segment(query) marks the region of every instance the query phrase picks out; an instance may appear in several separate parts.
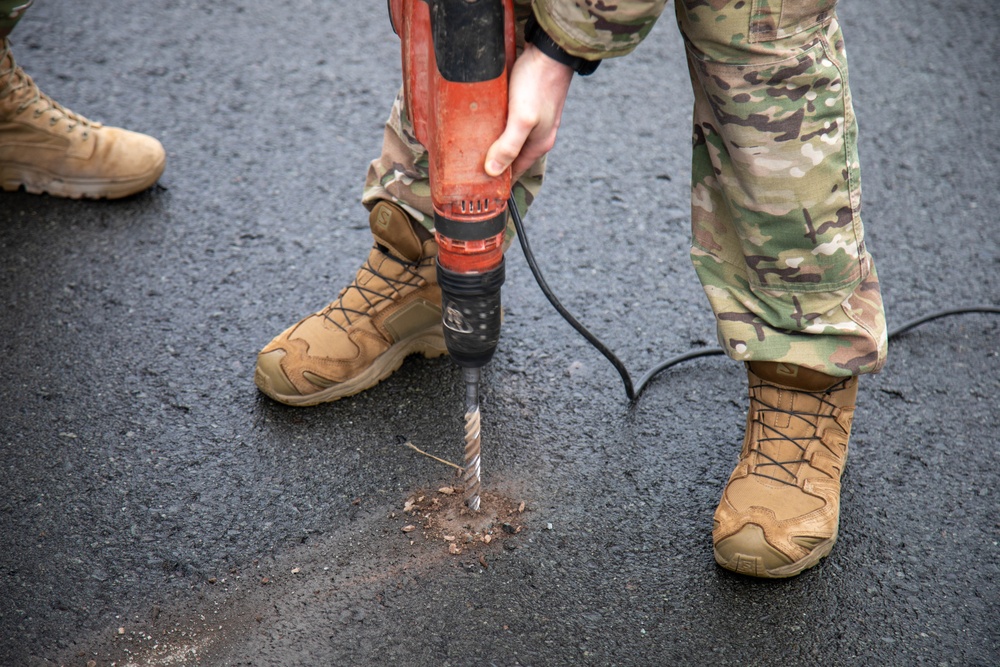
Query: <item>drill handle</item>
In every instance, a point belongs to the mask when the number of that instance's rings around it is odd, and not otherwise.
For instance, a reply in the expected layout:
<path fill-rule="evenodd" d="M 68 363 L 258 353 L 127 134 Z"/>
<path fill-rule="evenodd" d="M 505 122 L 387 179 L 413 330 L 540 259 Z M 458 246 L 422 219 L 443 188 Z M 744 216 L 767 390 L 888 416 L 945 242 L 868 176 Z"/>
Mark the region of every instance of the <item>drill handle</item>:
<path fill-rule="evenodd" d="M 406 109 L 418 140 L 428 149 L 429 173 L 433 206 L 437 215 L 449 220 L 476 222 L 498 217 L 505 212 L 510 186 L 510 170 L 498 177 L 491 177 L 484 171 L 485 157 L 489 148 L 506 128 L 509 72 L 515 57 L 515 32 L 512 0 L 389 0 L 393 23 L 400 36 Z"/>

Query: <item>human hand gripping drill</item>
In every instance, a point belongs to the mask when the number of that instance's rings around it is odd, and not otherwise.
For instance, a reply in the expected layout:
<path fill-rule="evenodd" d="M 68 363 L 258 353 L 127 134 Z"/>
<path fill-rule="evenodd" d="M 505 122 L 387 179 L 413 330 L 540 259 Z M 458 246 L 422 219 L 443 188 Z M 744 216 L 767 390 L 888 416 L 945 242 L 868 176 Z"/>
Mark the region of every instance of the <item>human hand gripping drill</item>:
<path fill-rule="evenodd" d="M 479 392 L 481 370 L 495 354 L 501 323 L 500 290 L 504 280 L 503 240 L 508 217 L 507 205 L 511 184 L 510 168 L 496 177 L 488 175 L 483 167 L 487 150 L 506 127 L 509 71 L 515 56 L 513 0 L 388 0 L 393 26 L 400 37 L 406 107 L 418 138 L 429 154 L 429 176 L 438 248 L 437 269 L 442 295 L 442 318 L 445 340 L 450 356 L 463 370 L 466 392 L 464 468 L 465 503 L 474 511 L 480 507 L 480 458 L 481 446 Z"/>

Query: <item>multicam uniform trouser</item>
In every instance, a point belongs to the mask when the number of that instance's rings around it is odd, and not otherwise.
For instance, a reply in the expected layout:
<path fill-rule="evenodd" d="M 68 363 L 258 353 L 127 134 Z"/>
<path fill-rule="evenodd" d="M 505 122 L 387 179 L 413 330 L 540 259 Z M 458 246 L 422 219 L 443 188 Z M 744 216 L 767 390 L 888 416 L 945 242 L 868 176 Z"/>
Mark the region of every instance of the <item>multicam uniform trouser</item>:
<path fill-rule="evenodd" d="M 836 0 L 677 0 L 676 15 L 686 43 L 688 63 L 695 96 L 692 177 L 692 259 L 716 317 L 718 337 L 728 355 L 737 360 L 775 361 L 801 365 L 838 376 L 877 372 L 886 360 L 886 327 L 876 270 L 865 245 L 861 211 L 856 119 L 852 107 L 843 37 L 834 11 Z M 539 22 L 565 48 L 578 55 L 595 57 L 626 54 L 645 36 L 665 2 L 625 0 L 612 4 L 567 0 L 534 0 Z M 426 152 L 415 139 L 398 96 L 387 123 L 382 156 L 371 163 L 363 199 L 368 207 L 384 197 L 401 203 L 430 229 L 431 223 Z M 520 206 L 527 207 L 540 188 L 545 163 L 539 163 L 514 187 Z M 523 21 L 531 1 L 518 0 L 518 16 Z"/>
<path fill-rule="evenodd" d="M 0 0 L 0 40 L 9 35 L 17 23 L 35 0 Z"/>
<path fill-rule="evenodd" d="M 34 0 L 0 0 L 0 40 L 10 34 L 14 27 Z"/>
<path fill-rule="evenodd" d="M 877 371 L 884 364 L 887 340 L 883 308 L 874 263 L 866 249 L 860 213 L 860 175 L 857 151 L 857 125 L 852 106 L 843 38 L 834 11 L 835 0 L 760 0 L 744 3 L 682 2 L 676 12 L 686 43 L 695 97 L 692 196 L 692 259 L 716 316 L 719 339 L 731 358 L 783 362 L 807 366 L 834 375 L 850 375 Z"/>

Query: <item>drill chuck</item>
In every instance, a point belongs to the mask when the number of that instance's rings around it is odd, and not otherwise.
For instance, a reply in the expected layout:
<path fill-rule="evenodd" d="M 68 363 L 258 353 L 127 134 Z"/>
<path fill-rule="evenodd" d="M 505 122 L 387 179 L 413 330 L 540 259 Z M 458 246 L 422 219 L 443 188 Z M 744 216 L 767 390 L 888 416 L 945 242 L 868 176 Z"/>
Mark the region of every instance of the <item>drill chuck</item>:
<path fill-rule="evenodd" d="M 481 273 L 460 273 L 452 271 L 438 264 L 438 279 L 442 292 L 442 319 L 445 341 L 450 355 L 457 365 L 467 368 L 482 368 L 492 359 L 499 339 L 501 323 L 501 287 L 505 278 L 505 265 L 502 259 L 497 267 Z"/>

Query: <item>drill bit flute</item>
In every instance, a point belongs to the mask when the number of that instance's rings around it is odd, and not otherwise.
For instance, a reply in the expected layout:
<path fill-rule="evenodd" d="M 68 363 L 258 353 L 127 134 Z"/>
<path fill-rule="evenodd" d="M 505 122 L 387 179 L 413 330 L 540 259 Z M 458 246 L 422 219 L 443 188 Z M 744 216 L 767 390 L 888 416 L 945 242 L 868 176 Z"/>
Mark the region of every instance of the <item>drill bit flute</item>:
<path fill-rule="evenodd" d="M 463 373 L 465 379 L 466 387 L 465 438 L 463 483 L 465 504 L 472 510 L 477 511 L 480 506 L 481 471 L 480 467 L 481 445 L 479 391 L 481 372 L 479 368 L 464 368 Z"/>
<path fill-rule="evenodd" d="M 501 321 L 500 288 L 504 281 L 503 240 L 507 224 L 511 179 L 510 169 L 496 178 L 485 173 L 485 156 L 491 144 L 504 132 L 507 117 L 509 72 L 515 56 L 513 0 L 389 0 L 392 23 L 401 40 L 405 103 L 418 141 L 426 148 L 437 247 L 437 275 L 442 294 L 442 323 L 448 354 L 462 368 L 466 391 L 465 438 L 465 499 L 470 510 L 480 509 L 480 432 L 479 383 L 482 368 L 492 358 L 498 341 Z"/>

